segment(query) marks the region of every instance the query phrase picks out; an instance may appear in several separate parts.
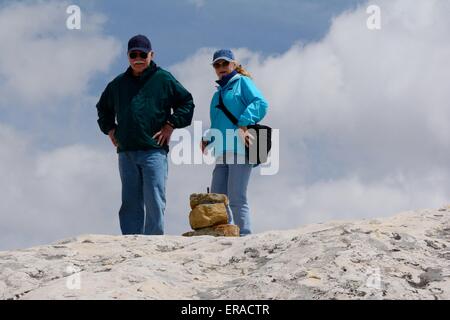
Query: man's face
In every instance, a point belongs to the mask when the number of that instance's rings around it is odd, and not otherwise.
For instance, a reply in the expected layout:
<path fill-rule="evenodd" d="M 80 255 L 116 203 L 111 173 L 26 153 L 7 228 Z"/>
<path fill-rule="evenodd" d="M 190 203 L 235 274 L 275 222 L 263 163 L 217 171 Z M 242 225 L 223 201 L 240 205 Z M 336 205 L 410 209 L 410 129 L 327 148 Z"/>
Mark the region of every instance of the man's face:
<path fill-rule="evenodd" d="M 132 51 L 128 53 L 128 59 L 131 67 L 135 73 L 142 73 L 149 65 L 153 58 L 153 51 L 149 52 L 148 54 L 144 52 L 140 51 Z"/>

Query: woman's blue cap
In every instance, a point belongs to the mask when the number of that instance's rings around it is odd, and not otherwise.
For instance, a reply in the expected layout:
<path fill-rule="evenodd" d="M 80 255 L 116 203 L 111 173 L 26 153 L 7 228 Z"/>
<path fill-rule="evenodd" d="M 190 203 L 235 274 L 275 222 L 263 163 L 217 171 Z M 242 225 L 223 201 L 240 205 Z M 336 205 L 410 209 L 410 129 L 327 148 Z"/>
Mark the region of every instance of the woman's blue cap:
<path fill-rule="evenodd" d="M 235 59 L 235 57 L 232 51 L 228 49 L 223 49 L 216 51 L 213 56 L 213 62 L 211 63 L 214 63 L 219 60 L 234 61 Z"/>

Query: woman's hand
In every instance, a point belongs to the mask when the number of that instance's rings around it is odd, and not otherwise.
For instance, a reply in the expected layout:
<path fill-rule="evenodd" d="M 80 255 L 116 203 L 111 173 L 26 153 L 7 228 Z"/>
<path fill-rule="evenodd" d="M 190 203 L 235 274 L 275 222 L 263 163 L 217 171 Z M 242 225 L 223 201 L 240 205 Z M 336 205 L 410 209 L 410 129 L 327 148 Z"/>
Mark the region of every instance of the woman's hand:
<path fill-rule="evenodd" d="M 208 142 L 203 140 L 201 140 L 200 143 L 200 148 L 203 154 L 205 154 L 206 149 Z"/>
<path fill-rule="evenodd" d="M 255 137 L 254 136 L 250 134 L 247 127 L 240 126 L 239 129 L 239 135 L 244 142 L 247 147 L 250 147 L 253 143 L 255 139 Z"/>

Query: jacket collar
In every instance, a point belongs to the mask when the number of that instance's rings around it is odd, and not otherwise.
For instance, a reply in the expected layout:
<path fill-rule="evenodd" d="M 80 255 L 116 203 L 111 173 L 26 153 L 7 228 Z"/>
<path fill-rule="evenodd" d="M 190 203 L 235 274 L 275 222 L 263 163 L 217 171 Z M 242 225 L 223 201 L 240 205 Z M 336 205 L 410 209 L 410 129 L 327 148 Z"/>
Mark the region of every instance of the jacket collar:
<path fill-rule="evenodd" d="M 241 77 L 241 74 L 240 74 L 235 71 L 226 76 L 228 78 L 226 79 L 217 80 L 216 83 L 218 84 L 217 88 L 219 88 L 223 89 L 229 85 L 234 82 Z M 222 82 L 220 81 L 225 80 L 227 81 Z"/>
<path fill-rule="evenodd" d="M 159 68 L 152 60 L 150 64 L 150 65 L 146 68 L 140 76 L 134 76 L 133 73 L 131 66 L 128 67 L 125 73 L 127 75 L 133 79 L 137 80 L 138 81 L 145 81 L 151 77 L 157 70 Z"/>

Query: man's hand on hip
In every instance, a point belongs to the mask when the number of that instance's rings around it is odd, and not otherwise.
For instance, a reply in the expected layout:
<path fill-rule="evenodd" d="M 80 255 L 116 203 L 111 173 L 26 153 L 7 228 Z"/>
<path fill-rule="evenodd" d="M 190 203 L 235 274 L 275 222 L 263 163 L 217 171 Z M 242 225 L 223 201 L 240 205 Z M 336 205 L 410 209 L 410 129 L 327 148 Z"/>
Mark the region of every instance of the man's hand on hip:
<path fill-rule="evenodd" d="M 108 133 L 109 136 L 112 142 L 115 147 L 118 147 L 117 139 L 116 141 L 114 134 L 115 136 L 115 133 L 116 129 L 114 128 L 115 129 L 111 129 Z"/>
<path fill-rule="evenodd" d="M 158 144 L 162 146 L 169 143 L 170 139 L 171 136 L 174 130 L 174 128 L 168 124 L 165 124 L 161 130 L 153 136 L 153 139 L 156 139 Z"/>

